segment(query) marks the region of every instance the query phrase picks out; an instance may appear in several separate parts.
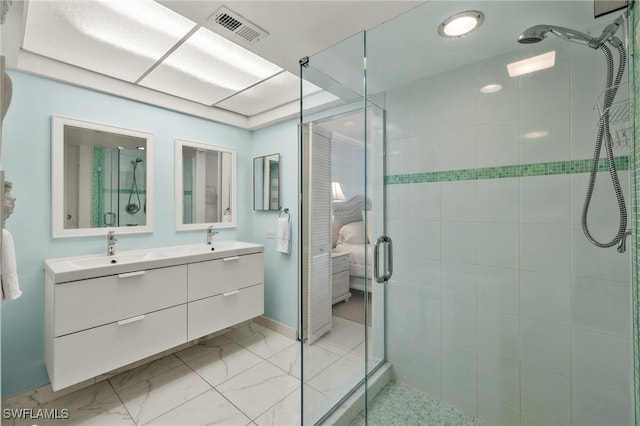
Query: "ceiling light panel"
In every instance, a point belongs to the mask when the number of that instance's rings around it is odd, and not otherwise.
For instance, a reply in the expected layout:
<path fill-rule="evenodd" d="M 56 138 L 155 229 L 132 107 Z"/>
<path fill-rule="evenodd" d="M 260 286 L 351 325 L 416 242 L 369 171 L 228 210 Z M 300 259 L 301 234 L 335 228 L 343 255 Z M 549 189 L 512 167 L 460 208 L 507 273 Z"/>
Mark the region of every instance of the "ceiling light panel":
<path fill-rule="evenodd" d="M 217 34 L 204 28 L 200 28 L 184 43 L 172 53 L 139 83 L 144 86 L 208 105 L 212 105 L 236 92 L 240 91 L 280 72 L 281 68 L 245 49 Z"/>
<path fill-rule="evenodd" d="M 196 25 L 192 21 L 151 0 L 106 1 L 102 0 L 82 1 L 33 1 L 29 1 L 23 49 L 60 61 L 127 81 L 134 82 L 190 31 Z"/>
<path fill-rule="evenodd" d="M 294 101 L 299 99 L 300 85 L 300 81 L 298 77 L 290 73 L 285 71 L 242 92 L 222 101 L 214 106 L 222 108 L 248 116 L 254 115 L 271 109 Z"/>

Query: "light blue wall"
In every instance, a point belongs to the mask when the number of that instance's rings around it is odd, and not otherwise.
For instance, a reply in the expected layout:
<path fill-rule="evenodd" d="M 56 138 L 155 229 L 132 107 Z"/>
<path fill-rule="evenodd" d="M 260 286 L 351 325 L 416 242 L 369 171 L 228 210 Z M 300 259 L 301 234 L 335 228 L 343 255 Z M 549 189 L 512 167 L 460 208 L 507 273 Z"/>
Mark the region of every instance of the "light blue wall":
<path fill-rule="evenodd" d="M 6 225 L 14 237 L 22 297 L 2 305 L 2 394 L 4 398 L 48 383 L 43 357 L 44 258 L 100 253 L 106 250 L 104 237 L 73 238 L 52 240 L 51 235 L 51 115 L 58 115 L 149 132 L 155 135 L 155 229 L 152 234 L 119 235 L 117 246 L 118 251 L 200 242 L 205 240 L 205 231 L 176 232 L 174 221 L 174 139 L 179 138 L 237 148 L 238 160 L 238 229 L 220 230 L 219 239 L 243 239 L 262 243 L 263 238 L 252 239 L 254 214 L 251 205 L 251 184 L 252 132 L 152 106 L 18 72 L 9 72 L 13 82 L 13 99 L 4 123 L 1 167 L 6 171 L 6 178 L 14 183 L 13 193 L 17 198 L 15 212 Z M 269 315 L 288 324 L 295 324 L 290 314 L 280 318 L 274 311 L 283 306 L 295 312 L 295 307 L 287 305 L 296 301 L 294 293 L 289 297 L 290 286 L 273 280 L 274 268 L 270 263 L 275 256 L 269 240 L 267 247 L 268 291 L 275 288 L 276 294 L 266 296 Z M 278 136 L 280 144 L 291 143 L 295 147 L 296 135 L 294 130 L 287 132 L 264 130 L 257 134 L 258 141 L 268 141 L 271 134 Z M 296 188 L 288 183 L 285 187 L 285 202 L 292 204 Z M 295 263 L 292 258 L 276 263 L 284 265 L 283 271 L 293 270 Z M 292 166 L 297 163 L 296 155 L 286 154 L 285 161 Z M 296 183 L 298 177 L 286 175 L 285 179 Z M 272 219 L 275 227 L 275 214 L 264 214 Z M 285 301 L 275 301 L 285 296 Z"/>
<path fill-rule="evenodd" d="M 297 309 L 298 303 L 298 177 L 299 168 L 298 143 L 298 129 L 296 120 L 292 119 L 254 132 L 253 139 L 253 157 L 257 157 L 277 153 L 281 154 L 282 208 L 289 208 L 292 226 L 292 248 L 290 256 L 276 251 L 276 239 L 266 239 L 266 230 L 277 231 L 278 211 L 253 211 L 253 242 L 265 245 L 265 316 L 297 329 L 298 313 Z"/>

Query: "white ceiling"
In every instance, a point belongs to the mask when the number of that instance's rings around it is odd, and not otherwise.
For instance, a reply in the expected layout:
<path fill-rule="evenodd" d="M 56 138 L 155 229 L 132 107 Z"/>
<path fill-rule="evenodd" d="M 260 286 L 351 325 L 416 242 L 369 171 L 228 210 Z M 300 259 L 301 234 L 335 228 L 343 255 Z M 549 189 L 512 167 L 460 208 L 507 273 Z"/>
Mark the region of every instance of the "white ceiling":
<path fill-rule="evenodd" d="M 9 67 L 23 70 L 164 106 L 245 128 L 256 128 L 282 118 L 294 115 L 298 108 L 299 82 L 297 76 L 299 59 L 317 52 L 357 32 L 371 28 L 417 5 L 421 1 L 200 1 L 158 1 L 166 10 L 140 19 L 132 9 L 130 20 L 116 26 L 110 24 L 110 8 L 101 7 L 98 1 L 56 0 L 33 0 L 29 2 L 15 1 L 2 28 L 2 47 Z M 273 68 L 257 77 L 243 79 L 242 85 L 216 90 L 215 78 L 189 75 L 175 70 L 190 62 L 200 64 L 209 60 L 205 57 L 199 58 L 196 47 L 190 45 L 192 39 L 217 37 L 216 32 L 271 63 Z M 220 6 L 224 6 L 267 31 L 268 35 L 254 44 L 235 38 L 226 29 L 216 28 L 208 19 Z M 175 11 L 183 17 L 159 36 L 145 32 L 147 26 L 144 19 L 167 20 Z M 77 29 L 97 15 L 100 34 L 96 36 Z M 130 45 L 136 52 L 128 52 L 117 45 L 132 39 Z M 246 72 L 256 74 L 249 65 Z M 231 73 L 237 78 L 238 71 L 232 69 Z M 215 74 L 222 79 L 224 72 Z"/>

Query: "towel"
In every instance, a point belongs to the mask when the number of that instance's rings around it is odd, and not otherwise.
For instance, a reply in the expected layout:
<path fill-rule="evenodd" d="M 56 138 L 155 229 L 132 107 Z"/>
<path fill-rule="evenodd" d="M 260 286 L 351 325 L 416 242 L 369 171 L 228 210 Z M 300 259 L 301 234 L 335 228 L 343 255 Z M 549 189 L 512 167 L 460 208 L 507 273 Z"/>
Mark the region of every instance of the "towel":
<path fill-rule="evenodd" d="M 291 224 L 288 217 L 281 217 L 278 219 L 277 238 L 277 251 L 287 254 L 291 253 L 290 252 L 291 230 Z"/>
<path fill-rule="evenodd" d="M 8 230 L 4 229 L 2 231 L 2 253 L 0 277 L 1 281 L 3 296 L 3 301 L 16 299 L 21 296 L 22 293 L 19 287 L 19 283 L 17 273 L 15 253 L 14 243 L 11 234 Z"/>

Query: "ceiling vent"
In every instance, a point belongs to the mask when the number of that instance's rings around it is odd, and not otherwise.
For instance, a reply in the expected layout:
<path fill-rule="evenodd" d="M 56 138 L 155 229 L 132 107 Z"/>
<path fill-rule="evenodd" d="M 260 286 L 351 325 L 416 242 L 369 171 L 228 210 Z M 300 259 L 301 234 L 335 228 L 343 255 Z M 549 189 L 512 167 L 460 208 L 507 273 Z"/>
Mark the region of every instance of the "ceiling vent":
<path fill-rule="evenodd" d="M 210 23 L 214 25 L 212 29 L 217 30 L 222 34 L 227 34 L 232 33 L 234 37 L 242 40 L 250 44 L 254 44 L 270 34 L 268 32 L 238 14 L 223 6 L 222 6 L 207 19 Z"/>

